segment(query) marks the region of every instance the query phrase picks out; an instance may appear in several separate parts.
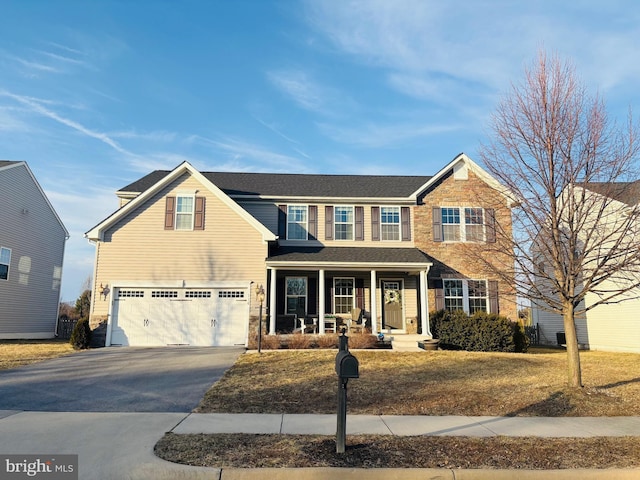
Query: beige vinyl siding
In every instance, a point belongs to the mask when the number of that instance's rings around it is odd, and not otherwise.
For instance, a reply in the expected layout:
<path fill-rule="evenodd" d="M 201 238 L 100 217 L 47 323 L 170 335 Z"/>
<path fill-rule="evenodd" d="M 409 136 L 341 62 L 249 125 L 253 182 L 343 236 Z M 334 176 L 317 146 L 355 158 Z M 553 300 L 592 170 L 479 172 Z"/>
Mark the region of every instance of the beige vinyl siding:
<path fill-rule="evenodd" d="M 617 304 L 601 305 L 594 308 L 587 313 L 586 328 L 588 335 L 587 340 L 590 349 L 597 350 L 633 352 L 640 353 L 640 326 L 638 322 L 638 313 L 640 309 L 640 299 L 632 299 Z M 587 302 L 591 301 L 591 295 L 587 295 Z"/>
<path fill-rule="evenodd" d="M 267 255 L 267 246 L 259 232 L 190 175 L 185 174 L 119 221 L 105 232 L 104 241 L 98 243 L 96 285 L 110 284 L 115 281 L 141 281 L 179 285 L 200 282 L 230 282 L 249 281 L 265 284 L 265 259 Z M 197 191 L 198 196 L 206 196 L 205 228 L 201 231 L 164 230 L 165 196 Z M 95 301 L 93 315 L 107 315 L 109 302 Z"/>
<path fill-rule="evenodd" d="M 60 293 L 60 282 L 66 237 L 66 232 L 36 184 L 25 165 L 20 165 L 0 171 L 0 236 L 0 246 L 11 249 L 11 260 L 8 280 L 0 280 L 0 338 L 53 338 L 55 331 Z"/>

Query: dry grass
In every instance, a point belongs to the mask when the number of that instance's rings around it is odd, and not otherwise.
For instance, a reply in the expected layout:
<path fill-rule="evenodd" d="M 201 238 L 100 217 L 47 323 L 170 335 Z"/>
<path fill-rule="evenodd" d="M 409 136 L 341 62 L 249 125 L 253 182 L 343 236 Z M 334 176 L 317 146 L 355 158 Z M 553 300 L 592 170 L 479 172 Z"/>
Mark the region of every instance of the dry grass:
<path fill-rule="evenodd" d="M 473 468 L 520 469 L 621 468 L 638 467 L 640 463 L 640 437 L 618 438 L 581 438 L 571 439 L 439 437 L 348 436 L 346 452 L 339 455 L 335 453 L 335 437 L 304 435 L 257 435 L 237 434 L 215 435 L 183 435 L 167 434 L 155 447 L 156 454 L 169 461 L 191 465 L 233 468 L 247 467 L 260 468 L 344 467 L 365 468 Z"/>
<path fill-rule="evenodd" d="M 349 383 L 349 414 L 424 415 L 557 416 L 617 416 L 640 415 L 640 355 L 602 352 L 581 352 L 585 389 L 576 391 L 566 387 L 566 353 L 561 350 L 532 349 L 530 354 L 512 354 L 440 351 L 413 353 L 402 353 L 390 351 L 353 351 L 360 364 L 360 378 Z M 255 413 L 334 413 L 337 380 L 334 369 L 335 350 L 267 352 L 243 355 L 221 380 L 209 390 L 196 411 L 201 412 Z"/>
<path fill-rule="evenodd" d="M 65 355 L 74 352 L 68 340 L 60 340 L 48 339 L 46 340 L 0 340 L 0 370 L 4 370 L 18 367 Z"/>

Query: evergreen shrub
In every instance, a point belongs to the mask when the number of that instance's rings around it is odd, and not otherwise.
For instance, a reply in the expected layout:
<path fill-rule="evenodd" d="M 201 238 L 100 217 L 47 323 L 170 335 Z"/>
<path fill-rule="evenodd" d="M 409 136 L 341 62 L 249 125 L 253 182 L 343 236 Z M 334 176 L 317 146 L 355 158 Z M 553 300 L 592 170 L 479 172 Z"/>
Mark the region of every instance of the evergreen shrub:
<path fill-rule="evenodd" d="M 89 348 L 92 333 L 89 324 L 89 318 L 82 318 L 77 322 L 73 331 L 70 339 L 70 343 L 74 349 L 78 350 L 85 349 Z"/>
<path fill-rule="evenodd" d="M 525 352 L 528 346 L 528 342 L 521 325 L 517 322 L 513 322 L 505 317 L 485 312 L 477 312 L 470 317 L 462 311 L 451 311 L 441 310 L 430 314 L 430 325 L 433 336 L 440 339 L 439 345 L 440 349 L 475 351 L 496 352 Z"/>

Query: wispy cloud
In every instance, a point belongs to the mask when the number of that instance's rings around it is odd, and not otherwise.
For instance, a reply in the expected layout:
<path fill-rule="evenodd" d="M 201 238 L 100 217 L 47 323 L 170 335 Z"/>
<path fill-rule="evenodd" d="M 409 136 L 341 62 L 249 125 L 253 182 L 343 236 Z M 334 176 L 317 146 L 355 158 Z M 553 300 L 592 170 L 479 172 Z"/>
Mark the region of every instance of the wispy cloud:
<path fill-rule="evenodd" d="M 253 114 L 253 118 L 266 128 L 295 146 L 292 147 L 294 151 L 306 158 L 310 159 L 311 157 L 300 149 L 300 142 L 299 142 L 284 134 L 280 129 L 275 126 L 264 121 Z"/>
<path fill-rule="evenodd" d="M 317 2 L 309 0 L 306 4 L 306 20 L 339 52 L 352 56 L 362 63 L 386 69 L 390 74 L 390 85 L 403 93 L 421 98 L 426 94 L 431 97 L 439 95 L 438 89 L 443 88 L 443 95 L 447 94 L 447 83 L 438 77 L 428 92 L 423 88 L 407 88 L 406 84 L 397 82 L 398 75 L 418 77 L 424 75 L 425 80 L 434 80 L 433 73 L 449 78 L 473 80 L 491 90 L 501 90 L 521 74 L 523 65 L 535 56 L 537 50 L 543 47 L 574 59 L 591 81 L 606 88 L 638 75 L 640 71 L 634 47 L 640 34 L 640 9 L 623 9 L 615 2 L 584 5 L 548 1 L 536 2 L 495 2 L 494 8 L 488 8 L 486 2 L 467 2 L 462 9 L 455 3 L 432 0 L 347 0 L 339 2 Z"/>
<path fill-rule="evenodd" d="M 307 171 L 306 163 L 299 158 L 275 152 L 267 147 L 231 137 L 226 137 L 219 140 L 215 139 L 210 139 L 199 136 L 193 136 L 191 140 L 208 145 L 225 154 L 228 160 L 245 166 L 249 162 L 253 164 L 253 168 L 264 171 L 270 170 L 283 171 Z"/>
<path fill-rule="evenodd" d="M 333 140 L 337 142 L 353 146 L 369 148 L 390 147 L 394 147 L 415 139 L 426 137 L 462 129 L 464 125 L 439 123 L 435 124 L 414 123 L 412 124 L 399 124 L 395 123 L 390 125 L 383 125 L 369 124 L 353 128 L 324 124 L 318 124 L 321 131 Z"/>
<path fill-rule="evenodd" d="M 87 136 L 98 140 L 108 145 L 119 153 L 129 156 L 135 156 L 133 153 L 127 150 L 120 145 L 107 134 L 93 130 L 73 120 L 64 117 L 43 105 L 47 102 L 30 97 L 14 94 L 0 89 L 0 96 L 4 96 L 12 99 L 31 110 L 33 112 L 53 120 Z"/>
<path fill-rule="evenodd" d="M 322 87 L 313 81 L 306 72 L 299 70 L 281 70 L 269 72 L 267 76 L 271 83 L 281 91 L 292 99 L 301 107 L 305 109 L 317 112 L 322 112 L 326 107 L 326 93 Z"/>

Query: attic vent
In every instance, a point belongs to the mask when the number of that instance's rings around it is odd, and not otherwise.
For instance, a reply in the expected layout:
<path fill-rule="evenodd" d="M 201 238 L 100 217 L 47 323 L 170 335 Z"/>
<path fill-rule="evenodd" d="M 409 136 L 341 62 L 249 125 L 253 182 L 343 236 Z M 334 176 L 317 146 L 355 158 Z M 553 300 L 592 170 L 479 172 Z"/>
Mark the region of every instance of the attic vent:
<path fill-rule="evenodd" d="M 185 298 L 211 298 L 211 291 L 186 291 L 185 294 Z"/>
<path fill-rule="evenodd" d="M 244 298 L 245 296 L 245 292 L 240 290 L 241 291 L 234 291 L 228 290 L 230 291 L 220 291 L 218 294 L 218 298 Z"/>
<path fill-rule="evenodd" d="M 138 290 L 119 290 L 118 294 L 118 298 L 129 297 L 144 297 L 144 291 Z"/>
<path fill-rule="evenodd" d="M 178 294 L 177 291 L 152 291 L 152 298 L 177 298 Z"/>

